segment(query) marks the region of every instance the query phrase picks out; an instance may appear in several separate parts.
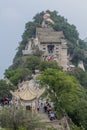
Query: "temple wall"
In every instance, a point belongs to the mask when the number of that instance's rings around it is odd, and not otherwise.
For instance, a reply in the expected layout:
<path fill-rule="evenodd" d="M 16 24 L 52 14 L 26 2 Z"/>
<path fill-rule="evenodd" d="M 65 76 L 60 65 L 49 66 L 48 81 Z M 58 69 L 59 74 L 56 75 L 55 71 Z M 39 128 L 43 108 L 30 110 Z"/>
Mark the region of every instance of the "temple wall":
<path fill-rule="evenodd" d="M 61 51 L 61 66 L 65 69 L 63 70 L 67 70 L 67 61 L 68 63 L 67 56 L 67 48 L 62 48 Z"/>
<path fill-rule="evenodd" d="M 37 48 L 38 46 L 39 50 L 41 50 L 43 52 L 43 56 L 42 54 L 43 59 L 47 59 L 45 58 L 50 56 L 51 58 L 56 57 L 55 59 L 58 63 L 58 64 L 64 68 L 64 70 L 67 70 L 67 62 L 68 64 L 67 55 L 67 43 L 65 39 L 64 38 L 63 32 L 56 32 L 52 29 L 48 28 L 37 28 L 36 31 L 36 38 L 31 39 L 31 41 L 29 41 L 25 49 L 25 50 L 22 51 L 24 55 L 30 54 L 34 51 L 33 50 L 35 51 L 35 47 Z"/>

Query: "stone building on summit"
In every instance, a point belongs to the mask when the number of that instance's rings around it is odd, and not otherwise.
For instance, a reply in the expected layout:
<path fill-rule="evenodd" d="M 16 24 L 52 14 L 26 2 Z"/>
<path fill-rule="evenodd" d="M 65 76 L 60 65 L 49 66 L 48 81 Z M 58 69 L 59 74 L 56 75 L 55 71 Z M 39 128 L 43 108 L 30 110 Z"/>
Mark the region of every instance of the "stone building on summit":
<path fill-rule="evenodd" d="M 59 65 L 63 67 L 64 70 L 67 70 L 67 61 L 68 63 L 67 58 L 67 42 L 62 31 L 54 31 L 53 28 L 50 27 L 45 24 L 45 20 L 46 21 L 52 22 L 53 25 L 54 23 L 50 18 L 50 14 L 46 13 L 43 17 L 44 19 L 42 23 L 42 26 L 40 28 L 36 28 L 36 34 L 35 38 L 30 39 L 28 43 L 25 48 L 26 49 L 22 51 L 23 53 L 23 55 L 27 55 L 32 53 L 36 50 L 39 50 L 43 52 L 42 55 L 42 59 L 45 60 L 50 61 L 55 60 Z"/>

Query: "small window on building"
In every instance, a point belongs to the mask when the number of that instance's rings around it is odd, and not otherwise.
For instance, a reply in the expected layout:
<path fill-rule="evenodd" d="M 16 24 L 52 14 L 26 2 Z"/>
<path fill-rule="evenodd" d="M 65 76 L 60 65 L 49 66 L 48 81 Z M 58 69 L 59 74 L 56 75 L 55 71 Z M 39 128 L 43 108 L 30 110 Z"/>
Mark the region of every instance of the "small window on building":
<path fill-rule="evenodd" d="M 46 51 L 46 48 L 43 48 L 43 51 Z"/>

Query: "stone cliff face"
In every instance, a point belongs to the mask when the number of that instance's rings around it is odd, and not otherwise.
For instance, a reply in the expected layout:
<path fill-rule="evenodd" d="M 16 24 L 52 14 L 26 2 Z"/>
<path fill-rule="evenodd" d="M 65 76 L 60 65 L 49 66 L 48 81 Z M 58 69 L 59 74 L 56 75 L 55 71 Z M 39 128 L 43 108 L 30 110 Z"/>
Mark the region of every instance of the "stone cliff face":
<path fill-rule="evenodd" d="M 78 66 L 78 68 L 81 68 L 84 72 L 85 70 L 84 66 L 83 61 L 79 61 Z"/>

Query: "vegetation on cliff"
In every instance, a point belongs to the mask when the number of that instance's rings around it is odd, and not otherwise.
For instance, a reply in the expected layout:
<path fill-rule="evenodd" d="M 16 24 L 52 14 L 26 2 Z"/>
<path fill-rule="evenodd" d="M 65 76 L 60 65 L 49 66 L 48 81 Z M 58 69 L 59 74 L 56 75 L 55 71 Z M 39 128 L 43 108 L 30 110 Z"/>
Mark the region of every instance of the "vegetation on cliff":
<path fill-rule="evenodd" d="M 54 69 L 49 69 L 45 70 L 40 76 L 39 79 L 41 82 L 42 87 L 44 84 L 46 87 L 47 93 L 48 91 L 47 95 L 49 94 L 50 99 L 51 99 L 54 104 L 55 107 L 57 111 L 57 115 L 59 119 L 60 118 L 65 115 L 63 114 L 65 113 L 69 116 L 76 125 L 81 127 L 82 125 L 86 130 L 87 128 L 87 122 L 86 124 L 87 116 L 87 98 L 86 91 L 73 76 L 71 76 L 62 71 Z"/>
<path fill-rule="evenodd" d="M 25 30 L 22 36 L 22 40 L 19 45 L 18 48 L 17 52 L 13 60 L 13 64 L 5 71 L 5 78 L 7 78 L 15 85 L 11 87 L 17 86 L 17 85 L 19 81 L 27 80 L 32 78 L 32 74 L 36 73 L 35 72 L 35 69 L 39 69 L 42 73 L 41 78 L 41 82 L 42 80 L 44 84 L 49 86 L 51 88 L 46 90 L 48 92 L 51 99 L 54 103 L 57 110 L 58 117 L 61 117 L 64 112 L 67 113 L 72 120 L 77 126 L 84 127 L 85 129 L 86 130 L 87 128 L 87 122 L 86 124 L 87 116 L 87 95 L 86 97 L 87 89 L 87 85 L 86 87 L 87 79 L 87 72 L 77 68 L 72 72 L 68 73 L 62 71 L 62 67 L 61 69 L 56 62 L 50 62 L 42 61 L 40 55 L 41 57 L 41 52 L 37 52 L 31 55 L 25 56 L 22 55 L 22 50 L 25 49 L 26 44 L 27 44 L 29 39 L 36 36 L 35 35 L 36 27 L 40 27 L 43 19 L 44 10 L 43 12 L 36 14 L 36 15 L 33 19 L 33 21 L 27 22 L 25 26 Z M 67 19 L 61 16 L 55 11 L 47 11 L 50 13 L 51 17 L 55 24 L 53 25 L 46 23 L 48 24 L 54 28 L 54 30 L 59 31 L 63 31 L 68 43 L 68 54 L 69 54 L 71 58 L 71 62 L 77 66 L 78 62 L 82 60 L 85 66 L 86 71 L 87 69 L 87 55 L 86 57 L 85 53 L 87 50 L 87 45 L 84 41 L 79 38 L 79 34 L 75 26 L 68 23 Z M 1 87 L 2 85 L 2 81 L 0 81 Z M 10 87 L 8 87 L 9 89 L 10 91 Z"/>
<path fill-rule="evenodd" d="M 84 62 L 86 62 L 85 59 L 84 50 L 87 50 L 87 46 L 84 41 L 79 38 L 79 34 L 75 26 L 68 23 L 67 18 L 66 20 L 63 16 L 59 15 L 60 14 L 56 11 L 49 11 L 48 9 L 49 14 L 50 12 L 51 18 L 54 22 L 53 26 L 51 23 L 50 26 L 51 26 L 55 29 L 53 30 L 59 31 L 63 31 L 66 39 L 67 39 L 68 43 L 68 52 L 72 57 L 72 61 L 76 64 L 77 64 L 79 60 L 84 60 Z M 22 40 L 19 45 L 17 53 L 14 59 L 14 60 L 19 57 L 22 56 L 22 51 L 25 47 L 25 46 L 27 43 L 29 39 L 30 38 L 35 37 L 36 27 L 40 27 L 43 19 L 43 16 L 44 12 L 42 12 L 37 14 L 36 14 L 34 18 L 33 16 L 33 20 L 31 23 L 31 21 L 27 23 L 26 22 L 25 29 L 25 30 L 22 36 Z M 13 62 L 14 64 L 14 61 Z"/>

